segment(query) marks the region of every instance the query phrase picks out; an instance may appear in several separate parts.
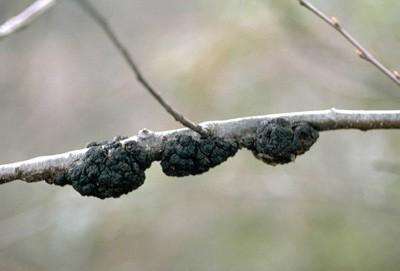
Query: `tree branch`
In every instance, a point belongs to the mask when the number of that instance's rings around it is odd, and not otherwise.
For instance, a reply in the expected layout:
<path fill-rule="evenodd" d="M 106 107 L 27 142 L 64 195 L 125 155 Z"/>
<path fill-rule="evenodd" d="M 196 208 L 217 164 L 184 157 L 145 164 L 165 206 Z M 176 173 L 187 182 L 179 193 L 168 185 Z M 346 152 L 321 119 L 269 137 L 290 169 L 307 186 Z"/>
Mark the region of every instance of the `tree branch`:
<path fill-rule="evenodd" d="M 0 26 L 0 39 L 1 39 L 13 33 L 26 27 L 46 11 L 50 9 L 55 3 L 56 5 L 56 0 L 37 0 L 32 4 L 25 9 L 20 13 L 14 17 L 11 18 L 1 25 Z"/>
<path fill-rule="evenodd" d="M 150 84 L 145 78 L 139 68 L 134 61 L 129 52 L 123 44 L 118 38 L 114 32 L 109 25 L 107 21 L 94 7 L 89 1 L 83 0 L 78 0 L 78 2 L 82 8 L 102 29 L 113 44 L 127 63 L 130 68 L 135 75 L 137 80 L 161 105 L 175 120 L 179 122 L 184 126 L 204 136 L 206 136 L 210 133 L 201 126 L 195 123 L 188 119 L 182 114 L 176 111 Z"/>
<path fill-rule="evenodd" d="M 352 46 L 356 48 L 356 51 L 360 58 L 366 60 L 377 68 L 399 86 L 400 86 L 400 77 L 399 73 L 395 70 L 392 71 L 386 67 L 381 63 L 366 49 L 346 30 L 342 27 L 340 23 L 336 17 L 329 17 L 317 8 L 305 0 L 298 0 L 301 5 L 316 15 L 331 26 L 343 36 Z"/>
<path fill-rule="evenodd" d="M 283 118 L 293 122 L 306 122 L 312 125 L 316 129 L 320 131 L 325 131 L 343 129 L 358 129 L 364 131 L 376 129 L 400 129 L 400 110 L 370 111 L 364 111 L 329 109 L 331 110 L 297 112 L 238 118 L 222 121 L 210 121 L 201 123 L 202 126 L 206 128 L 214 135 L 227 139 L 238 141 L 246 137 L 254 135 L 258 126 L 263 122 L 278 118 Z M 29 182 L 35 182 L 43 180 L 51 181 L 53 177 L 62 172 L 72 165 L 75 161 L 81 159 L 89 149 L 87 148 L 55 155 L 39 157 L 25 161 L 2 165 L 0 165 L 0 184 L 18 180 Z M 171 139 L 178 135 L 184 134 L 199 137 L 196 133 L 189 129 L 183 128 L 181 129 L 157 132 L 152 132 L 145 129 L 140 131 L 138 135 L 121 141 L 124 144 L 130 141 L 136 141 L 148 150 L 156 151 L 160 151 L 165 140 Z"/>

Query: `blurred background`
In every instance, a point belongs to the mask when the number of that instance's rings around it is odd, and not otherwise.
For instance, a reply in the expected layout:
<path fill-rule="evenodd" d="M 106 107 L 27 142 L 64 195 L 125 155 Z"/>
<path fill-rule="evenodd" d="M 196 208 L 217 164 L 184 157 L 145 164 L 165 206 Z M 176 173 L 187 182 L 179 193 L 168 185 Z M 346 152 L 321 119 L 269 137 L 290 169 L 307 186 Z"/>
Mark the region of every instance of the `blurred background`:
<path fill-rule="evenodd" d="M 337 131 L 322 133 L 315 147 L 290 165 L 273 167 L 264 165 L 244 149 L 225 163 L 203 175 L 178 179 L 164 176 L 157 162 L 146 173 L 146 183 L 136 191 L 117 199 L 102 200 L 80 196 L 70 187 L 59 187 L 41 183 L 14 182 L 0 186 L 0 270 L 264 270 L 398 270 L 400 263 L 400 131 Z M 359 59 L 350 45 L 332 29 L 293 0 L 276 1 L 270 0 L 196 0 L 121 0 L 117 1 L 95 0 L 95 4 L 130 51 L 148 79 L 178 110 L 196 122 L 282 112 L 326 109 L 332 107 L 347 109 L 399 109 L 400 89 L 371 65 Z M 180 127 L 139 85 L 123 60 L 98 26 L 72 1 L 62 2 L 26 29 L 0 41 L 0 114 L 1 140 L 0 164 L 81 148 L 90 141 L 110 139 L 117 135 L 133 135 L 143 128 L 159 131 Z M 312 0 L 314 4 L 330 15 L 336 16 L 356 38 L 389 67 L 400 68 L 400 32 L 399 1 L 345 0 L 328 1 Z M 12 17 L 33 1 L 26 0 L 0 0 L 0 23 Z"/>

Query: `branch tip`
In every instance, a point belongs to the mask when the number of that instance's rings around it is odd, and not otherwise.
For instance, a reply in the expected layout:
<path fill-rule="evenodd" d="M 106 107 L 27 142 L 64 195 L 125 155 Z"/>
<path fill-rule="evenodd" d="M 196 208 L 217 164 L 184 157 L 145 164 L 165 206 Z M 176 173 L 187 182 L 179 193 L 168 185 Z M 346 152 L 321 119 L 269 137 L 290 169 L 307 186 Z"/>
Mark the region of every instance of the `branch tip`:
<path fill-rule="evenodd" d="M 348 32 L 340 25 L 339 20 L 335 17 L 329 17 L 317 8 L 309 3 L 307 0 L 300 0 L 300 4 L 312 13 L 324 21 L 331 26 L 343 36 L 355 49 L 360 58 L 369 62 L 399 86 L 400 86 L 400 77 L 395 75 L 393 71 L 389 69 L 380 62 L 366 49 Z"/>

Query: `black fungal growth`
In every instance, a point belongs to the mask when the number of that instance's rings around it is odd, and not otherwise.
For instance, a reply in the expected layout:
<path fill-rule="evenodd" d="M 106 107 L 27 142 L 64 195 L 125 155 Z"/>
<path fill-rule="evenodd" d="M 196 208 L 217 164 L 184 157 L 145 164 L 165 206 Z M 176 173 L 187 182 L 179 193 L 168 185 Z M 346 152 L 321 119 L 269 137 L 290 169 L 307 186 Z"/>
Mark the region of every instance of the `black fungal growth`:
<path fill-rule="evenodd" d="M 62 177 L 58 178 L 55 184 L 62 185 L 69 184 L 82 195 L 87 196 L 94 196 L 102 199 L 112 197 L 116 198 L 131 191 L 136 189 L 144 183 L 145 177 L 144 170 L 151 166 L 151 160 L 146 150 L 134 141 L 129 142 L 123 145 L 120 142 L 115 141 L 101 146 L 93 144 L 82 159 L 69 169 Z"/>
<path fill-rule="evenodd" d="M 277 118 L 267 122 L 257 128 L 255 141 L 251 144 L 247 143 L 247 147 L 252 150 L 255 156 L 265 162 L 272 165 L 288 163 L 294 161 L 297 155 L 303 154 L 310 149 L 311 146 L 317 141 L 319 134 L 317 130 L 307 123 L 303 122 L 293 123 L 281 118 Z"/>
<path fill-rule="evenodd" d="M 89 150 L 85 154 L 83 158 L 76 162 L 60 176 L 48 179 L 47 182 L 62 186 L 69 184 L 83 196 L 94 196 L 102 199 L 112 197 L 116 198 L 135 190 L 145 182 L 145 171 L 154 160 L 161 160 L 162 171 L 167 175 L 178 177 L 201 174 L 220 164 L 236 154 L 240 146 L 250 149 L 257 158 L 271 165 L 291 163 L 295 158 L 309 150 L 319 137 L 318 131 L 306 122 L 290 122 L 280 117 L 261 124 L 256 130 L 256 134 L 244 137 L 240 140 L 240 144 L 234 141 L 229 141 L 220 137 L 212 136 L 197 138 L 186 135 L 178 135 L 174 138 L 163 142 L 161 150 L 155 150 L 146 149 L 135 141 L 130 141 L 124 144 L 120 142 L 123 137 L 118 137 L 110 142 L 92 143 L 88 145 Z"/>
<path fill-rule="evenodd" d="M 162 170 L 166 175 L 179 177 L 184 176 L 201 174 L 218 165 L 225 161 L 236 153 L 238 149 L 238 145 L 235 143 L 227 141 L 219 137 L 215 137 L 211 136 L 197 140 L 190 136 L 184 135 L 179 135 L 174 139 L 164 143 L 161 161 Z"/>

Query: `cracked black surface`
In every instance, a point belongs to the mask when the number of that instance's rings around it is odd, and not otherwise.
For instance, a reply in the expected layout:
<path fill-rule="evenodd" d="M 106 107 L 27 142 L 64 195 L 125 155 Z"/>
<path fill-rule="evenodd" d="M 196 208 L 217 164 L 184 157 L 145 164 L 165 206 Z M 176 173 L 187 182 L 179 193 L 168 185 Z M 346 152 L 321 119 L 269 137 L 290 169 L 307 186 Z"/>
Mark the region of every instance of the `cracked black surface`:
<path fill-rule="evenodd" d="M 123 145 L 120 142 L 114 141 L 103 146 L 93 145 L 87 152 L 83 158 L 74 165 L 53 183 L 61 186 L 69 184 L 82 195 L 87 196 L 93 196 L 102 199 L 111 197 L 116 198 L 138 188 L 144 183 L 145 177 L 144 171 L 150 166 L 152 161 L 149 157 L 148 152 L 136 142 L 132 141 Z"/>
<path fill-rule="evenodd" d="M 113 141 L 95 142 L 88 145 L 89 149 L 85 154 L 83 158 L 76 162 L 60 176 L 50 179 L 49 183 L 53 183 L 61 186 L 69 184 L 82 195 L 97 197 L 101 199 L 113 197 L 117 198 L 134 190 L 141 186 L 145 180 L 145 171 L 154 160 L 161 160 L 161 166 L 164 173 L 168 176 L 174 176 L 178 177 L 201 174 L 218 165 L 235 155 L 239 148 L 239 144 L 219 137 L 213 136 L 198 138 L 186 135 L 177 135 L 176 137 L 163 143 L 161 150 L 146 149 L 134 140 L 123 144 L 119 141 L 126 137 L 116 137 Z M 270 165 L 283 164 L 291 162 L 298 156 L 309 150 L 319 137 L 318 131 L 306 122 L 290 122 L 282 118 L 277 118 L 261 124 L 257 129 L 255 135 L 249 135 L 240 139 L 240 146 L 251 150 L 255 156 Z"/>
<path fill-rule="evenodd" d="M 316 142 L 319 136 L 319 132 L 306 122 L 293 123 L 281 118 L 277 118 L 263 124 L 258 127 L 255 140 L 251 143 L 246 142 L 247 146 L 246 147 L 252 150 L 254 155 L 266 163 L 271 165 L 284 164 L 294 161 L 297 156 L 303 154 L 310 149 L 312 145 Z"/>
<path fill-rule="evenodd" d="M 164 143 L 161 161 L 162 170 L 166 175 L 179 177 L 184 176 L 201 174 L 208 171 L 209 169 L 218 165 L 227 160 L 229 157 L 234 156 L 238 149 L 238 145 L 236 143 L 230 142 L 218 137 L 214 137 L 200 138 L 198 141 L 190 136 L 183 135 L 179 135 L 174 140 L 170 140 Z"/>

